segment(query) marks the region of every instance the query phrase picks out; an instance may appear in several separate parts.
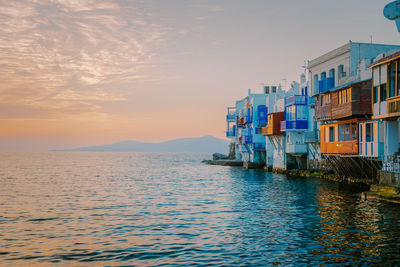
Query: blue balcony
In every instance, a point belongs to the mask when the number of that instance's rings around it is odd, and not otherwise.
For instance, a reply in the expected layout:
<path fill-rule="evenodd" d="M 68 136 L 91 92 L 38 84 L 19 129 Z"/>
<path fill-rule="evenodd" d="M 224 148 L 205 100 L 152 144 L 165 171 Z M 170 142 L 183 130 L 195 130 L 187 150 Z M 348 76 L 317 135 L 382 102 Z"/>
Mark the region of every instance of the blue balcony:
<path fill-rule="evenodd" d="M 226 137 L 230 138 L 231 137 L 235 137 L 236 135 L 236 127 L 234 124 L 232 128 L 227 130 L 226 133 Z"/>
<path fill-rule="evenodd" d="M 261 150 L 261 151 L 265 150 L 266 146 L 265 143 L 253 143 L 252 146 L 253 150 Z"/>
<path fill-rule="evenodd" d="M 228 114 L 226 117 L 227 122 L 235 122 L 236 120 L 236 115 L 234 114 Z"/>
<path fill-rule="evenodd" d="M 307 130 L 308 128 L 308 120 L 297 120 L 295 121 L 281 121 L 281 131 L 294 130 Z"/>
<path fill-rule="evenodd" d="M 227 110 L 227 114 L 226 118 L 227 122 L 235 122 L 236 120 L 236 108 L 234 107 L 228 107 Z"/>
<path fill-rule="evenodd" d="M 285 100 L 285 106 L 296 105 L 307 105 L 307 96 L 303 95 L 293 95 L 295 96 L 286 97 Z"/>

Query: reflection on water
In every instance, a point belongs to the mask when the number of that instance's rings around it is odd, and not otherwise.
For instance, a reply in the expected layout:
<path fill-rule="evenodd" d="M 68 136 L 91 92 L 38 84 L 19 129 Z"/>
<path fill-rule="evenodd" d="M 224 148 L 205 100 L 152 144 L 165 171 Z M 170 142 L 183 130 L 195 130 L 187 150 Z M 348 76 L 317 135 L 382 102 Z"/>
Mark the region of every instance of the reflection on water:
<path fill-rule="evenodd" d="M 341 264 L 400 263 L 399 221 L 400 213 L 397 205 L 364 201 L 359 198 L 357 189 L 321 180 L 288 177 L 255 170 L 246 171 L 241 168 L 201 165 L 200 160 L 208 156 L 200 154 L 142 153 L 0 153 L 0 264 L 50 264 L 54 263 L 73 264 L 88 262 L 96 262 L 101 265 L 199 265 L 208 264 L 223 265 L 310 264 L 333 263 Z"/>

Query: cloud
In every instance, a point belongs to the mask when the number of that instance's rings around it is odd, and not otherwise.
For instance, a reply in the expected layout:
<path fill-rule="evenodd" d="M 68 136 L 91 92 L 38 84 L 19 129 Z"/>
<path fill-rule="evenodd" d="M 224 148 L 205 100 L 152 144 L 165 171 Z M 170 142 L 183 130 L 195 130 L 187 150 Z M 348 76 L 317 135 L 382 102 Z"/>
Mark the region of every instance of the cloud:
<path fill-rule="evenodd" d="M 50 0 L 33 0 L 31 1 L 4 1 L 0 3 L 0 104 L 4 107 L 13 107 L 12 110 L 19 106 L 24 110 L 36 109 L 42 112 L 32 114 L 54 113 L 60 111 L 67 113 L 79 113 L 79 108 L 83 112 L 91 112 L 101 109 L 95 101 L 105 102 L 122 101 L 126 100 L 121 87 L 129 87 L 139 79 L 146 78 L 146 71 L 158 49 L 164 42 L 165 30 L 148 14 L 136 6 L 136 1 L 131 1 L 125 5 L 112 1 Z M 0 112 L 0 116 L 10 117 L 13 113 L 2 108 Z"/>

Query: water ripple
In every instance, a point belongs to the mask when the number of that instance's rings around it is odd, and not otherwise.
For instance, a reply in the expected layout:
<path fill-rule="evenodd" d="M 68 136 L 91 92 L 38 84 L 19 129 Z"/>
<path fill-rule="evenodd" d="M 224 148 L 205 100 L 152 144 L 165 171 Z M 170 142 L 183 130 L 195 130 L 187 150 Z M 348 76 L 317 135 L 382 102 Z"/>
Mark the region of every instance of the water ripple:
<path fill-rule="evenodd" d="M 242 265 L 255 266 L 276 265 L 293 266 L 326 264 L 343 265 L 400 265 L 400 229 L 400 209 L 395 205 L 360 200 L 357 188 L 324 181 L 275 175 L 255 170 L 246 171 L 241 168 L 202 165 L 199 161 L 209 155 L 177 153 L 63 153 L 0 153 L 0 265 L 20 265 L 61 263 L 68 265 L 78 265 L 93 262 L 101 265 L 192 266 L 233 266 Z"/>

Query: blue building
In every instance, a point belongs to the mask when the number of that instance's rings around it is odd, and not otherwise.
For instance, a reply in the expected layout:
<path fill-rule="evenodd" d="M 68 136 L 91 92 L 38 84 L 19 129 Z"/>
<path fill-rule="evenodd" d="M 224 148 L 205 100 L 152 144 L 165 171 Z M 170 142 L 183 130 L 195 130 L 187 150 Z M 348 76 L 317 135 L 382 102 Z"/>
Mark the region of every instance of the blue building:
<path fill-rule="evenodd" d="M 260 130 L 267 122 L 267 116 L 268 112 L 265 103 L 266 96 L 264 93 L 258 94 L 251 93 L 251 90 L 248 91 L 248 96 L 242 99 L 237 101 L 235 107 L 228 108 L 227 121 L 228 128 L 227 131 L 227 137 L 232 138 L 232 141 L 235 143 L 236 159 L 248 162 L 262 164 L 265 162 L 265 139 Z"/>

